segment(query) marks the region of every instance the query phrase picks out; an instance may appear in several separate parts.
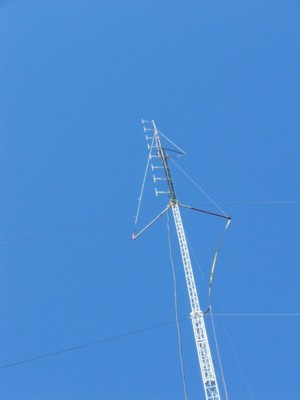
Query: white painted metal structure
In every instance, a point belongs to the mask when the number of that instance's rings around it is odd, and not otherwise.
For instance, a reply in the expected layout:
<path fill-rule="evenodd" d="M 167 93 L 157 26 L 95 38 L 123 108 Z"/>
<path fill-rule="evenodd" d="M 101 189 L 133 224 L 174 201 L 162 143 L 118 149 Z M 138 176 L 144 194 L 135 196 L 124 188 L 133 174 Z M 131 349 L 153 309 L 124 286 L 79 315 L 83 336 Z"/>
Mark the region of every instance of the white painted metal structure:
<path fill-rule="evenodd" d="M 192 323 L 195 341 L 205 394 L 206 400 L 220 400 L 220 395 L 208 340 L 205 324 L 203 312 L 200 307 L 192 265 L 180 211 L 180 205 L 176 198 L 176 196 L 168 162 L 168 156 L 164 147 L 162 146 L 159 132 L 154 121 L 146 121 L 142 120 L 145 132 L 150 131 L 154 134 L 149 137 L 146 133 L 146 140 L 151 142 L 148 146 L 150 153 L 149 158 L 160 160 L 161 165 L 151 165 L 153 172 L 160 170 L 164 172 L 164 176 L 160 177 L 154 176 L 154 183 L 163 180 L 167 183 L 168 192 L 156 190 L 156 195 L 164 194 L 168 194 L 170 201 L 166 209 L 137 235 L 133 235 L 133 240 L 137 237 L 163 214 L 171 208 L 173 215 L 180 248 L 189 297 L 191 309 L 190 315 Z"/>

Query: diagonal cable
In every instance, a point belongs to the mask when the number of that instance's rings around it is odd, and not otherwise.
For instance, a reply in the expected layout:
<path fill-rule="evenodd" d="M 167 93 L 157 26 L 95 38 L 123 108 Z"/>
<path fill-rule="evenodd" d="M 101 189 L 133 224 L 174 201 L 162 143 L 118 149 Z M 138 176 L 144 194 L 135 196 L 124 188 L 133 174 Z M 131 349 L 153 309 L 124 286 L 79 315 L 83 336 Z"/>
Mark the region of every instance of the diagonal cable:
<path fill-rule="evenodd" d="M 175 321 L 171 321 L 161 324 L 154 325 L 146 328 L 128 332 L 121 334 L 104 338 L 80 345 L 75 346 L 66 348 L 58 351 L 45 353 L 40 355 L 25 359 L 5 364 L 0 365 L 0 369 L 6 369 L 12 367 L 47 358 L 57 356 L 61 354 L 78 350 L 92 346 L 96 345 L 126 338 L 131 336 L 140 334 L 157 329 L 172 325 L 175 323 L 181 322 L 186 320 L 189 318 L 184 318 Z"/>

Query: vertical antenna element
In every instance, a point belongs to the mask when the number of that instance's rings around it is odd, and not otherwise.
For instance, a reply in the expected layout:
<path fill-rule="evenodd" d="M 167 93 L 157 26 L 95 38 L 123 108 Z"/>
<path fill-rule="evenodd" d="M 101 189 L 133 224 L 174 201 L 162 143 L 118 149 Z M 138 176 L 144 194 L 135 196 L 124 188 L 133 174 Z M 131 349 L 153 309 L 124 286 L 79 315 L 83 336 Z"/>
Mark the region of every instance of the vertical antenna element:
<path fill-rule="evenodd" d="M 206 400 L 221 400 L 212 358 L 204 319 L 204 314 L 200 307 L 193 270 L 180 211 L 180 207 L 177 200 L 171 173 L 168 162 L 168 156 L 164 147 L 162 146 L 158 130 L 154 121 L 146 121 L 142 120 L 142 124 L 148 124 L 144 128 L 145 132 L 150 131 L 154 132 L 152 137 L 146 136 L 146 140 L 152 139 L 153 154 L 149 157 L 159 159 L 162 165 L 160 167 L 153 165 L 152 170 L 161 168 L 164 172 L 164 180 L 167 184 L 168 192 L 155 190 L 157 195 L 164 194 L 168 194 L 170 201 L 169 206 L 172 210 L 181 254 L 187 287 L 191 310 L 190 316 L 192 324 L 197 353 L 205 394 Z M 156 177 L 155 181 L 160 180 Z"/>

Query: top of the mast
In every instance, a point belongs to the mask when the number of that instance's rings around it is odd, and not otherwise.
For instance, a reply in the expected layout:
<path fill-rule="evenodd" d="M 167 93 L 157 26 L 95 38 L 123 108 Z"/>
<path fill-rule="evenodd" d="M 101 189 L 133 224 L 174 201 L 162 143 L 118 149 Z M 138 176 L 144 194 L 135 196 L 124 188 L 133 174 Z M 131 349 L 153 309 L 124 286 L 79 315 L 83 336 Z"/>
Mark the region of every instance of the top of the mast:
<path fill-rule="evenodd" d="M 176 195 L 172 178 L 169 166 L 168 161 L 169 156 L 167 155 L 166 150 L 162 145 L 160 137 L 160 133 L 158 129 L 154 120 L 148 121 L 141 119 L 144 126 L 144 130 L 146 134 L 146 138 L 147 142 L 151 140 L 151 144 L 148 143 L 148 148 L 150 151 L 149 158 L 152 159 L 159 158 L 162 164 L 162 166 L 151 164 L 152 171 L 157 171 L 160 169 L 164 169 L 164 177 L 157 176 L 153 173 L 153 178 L 155 183 L 159 181 L 165 180 L 167 184 L 168 188 L 168 192 L 160 191 L 156 190 L 156 195 L 164 194 L 168 194 L 170 199 L 171 203 L 177 203 Z M 152 132 L 152 136 L 148 136 L 146 132 Z"/>

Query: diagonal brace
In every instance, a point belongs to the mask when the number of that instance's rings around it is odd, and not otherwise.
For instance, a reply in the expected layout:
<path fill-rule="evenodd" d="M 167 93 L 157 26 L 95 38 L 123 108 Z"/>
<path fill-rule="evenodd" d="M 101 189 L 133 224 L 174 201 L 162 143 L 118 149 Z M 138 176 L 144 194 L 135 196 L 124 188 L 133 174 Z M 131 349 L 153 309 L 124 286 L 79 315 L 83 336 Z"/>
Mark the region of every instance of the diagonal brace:
<path fill-rule="evenodd" d="M 132 240 L 134 240 L 138 237 L 143 233 L 151 226 L 163 215 L 170 209 L 171 205 L 169 203 L 168 206 L 156 217 L 148 224 L 138 233 L 137 234 L 133 233 L 132 236 Z"/>
<path fill-rule="evenodd" d="M 181 206 L 185 208 L 200 212 L 211 215 L 215 216 L 229 220 L 231 220 L 231 216 L 230 218 L 229 216 L 217 213 L 208 211 L 201 209 L 197 208 L 187 205 L 185 205 L 181 203 L 179 203 L 180 205 Z"/>

